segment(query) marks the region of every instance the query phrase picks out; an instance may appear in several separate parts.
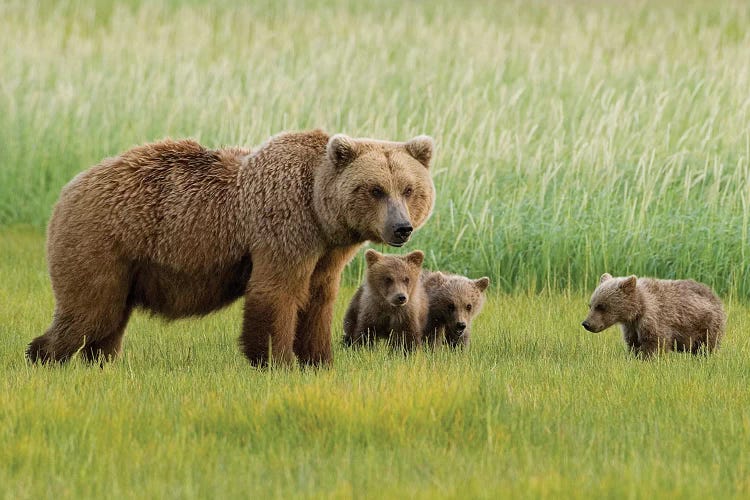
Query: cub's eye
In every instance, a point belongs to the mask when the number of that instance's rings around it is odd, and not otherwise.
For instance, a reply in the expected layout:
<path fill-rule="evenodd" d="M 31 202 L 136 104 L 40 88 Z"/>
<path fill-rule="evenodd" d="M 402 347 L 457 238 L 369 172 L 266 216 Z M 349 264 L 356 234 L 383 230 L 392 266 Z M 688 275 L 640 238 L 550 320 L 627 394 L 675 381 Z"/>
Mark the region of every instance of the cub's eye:
<path fill-rule="evenodd" d="M 404 284 L 408 285 L 410 283 L 410 279 L 409 277 L 405 277 L 403 280 Z"/>
<path fill-rule="evenodd" d="M 385 280 L 386 285 L 392 285 L 394 281 L 392 278 L 388 277 Z"/>
<path fill-rule="evenodd" d="M 597 311 L 601 312 L 605 312 L 606 311 L 606 307 L 602 304 L 597 304 L 594 309 Z"/>
<path fill-rule="evenodd" d="M 409 197 L 413 194 L 413 189 L 410 187 L 409 187 L 405 189 L 403 193 L 403 196 L 408 198 Z"/>
<path fill-rule="evenodd" d="M 370 191 L 371 194 L 374 198 L 379 199 L 384 198 L 385 194 L 384 190 L 380 187 L 373 187 Z"/>
<path fill-rule="evenodd" d="M 469 311 L 473 310 L 472 309 L 472 305 L 471 304 L 467 304 L 466 306 L 466 310 Z"/>
<path fill-rule="evenodd" d="M 448 306 L 449 311 L 455 311 L 456 307 L 455 304 L 451 303 Z"/>

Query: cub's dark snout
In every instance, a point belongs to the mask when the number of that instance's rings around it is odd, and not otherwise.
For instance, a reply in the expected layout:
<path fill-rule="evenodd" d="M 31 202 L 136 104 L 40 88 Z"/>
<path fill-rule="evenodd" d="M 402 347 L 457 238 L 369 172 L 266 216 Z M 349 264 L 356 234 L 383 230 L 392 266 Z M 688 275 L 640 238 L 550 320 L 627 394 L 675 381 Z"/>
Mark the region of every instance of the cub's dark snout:
<path fill-rule="evenodd" d="M 464 331 L 466 327 L 466 323 L 461 321 L 456 323 L 456 330 L 460 332 Z"/>
<path fill-rule="evenodd" d="M 396 299 L 397 303 L 401 304 L 405 304 L 407 300 L 407 298 L 405 294 L 398 294 L 396 297 Z"/>
<path fill-rule="evenodd" d="M 587 331 L 594 331 L 591 329 L 591 325 L 586 321 L 584 321 L 583 320 L 582 325 Z"/>

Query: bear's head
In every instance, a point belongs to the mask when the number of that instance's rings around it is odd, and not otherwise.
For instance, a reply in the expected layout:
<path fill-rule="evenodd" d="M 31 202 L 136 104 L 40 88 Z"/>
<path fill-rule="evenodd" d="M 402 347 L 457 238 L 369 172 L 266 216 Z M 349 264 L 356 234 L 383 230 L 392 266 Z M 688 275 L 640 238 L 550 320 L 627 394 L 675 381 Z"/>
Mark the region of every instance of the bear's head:
<path fill-rule="evenodd" d="M 582 322 L 582 326 L 588 331 L 596 333 L 603 331 L 616 323 L 629 322 L 634 320 L 638 310 L 638 300 L 636 292 L 637 282 L 637 277 L 633 275 L 628 277 L 616 278 L 606 273 L 601 276 L 599 284 L 591 298 L 589 306 L 590 310 L 586 319 Z"/>
<path fill-rule="evenodd" d="M 394 307 L 401 307 L 406 305 L 419 283 L 424 254 L 420 251 L 415 251 L 403 256 L 391 255 L 385 255 L 369 248 L 365 254 L 367 265 L 367 281 L 369 288 L 385 302 Z"/>
<path fill-rule="evenodd" d="M 464 276 L 452 275 L 445 275 L 441 273 L 432 273 L 428 278 L 425 284 L 430 298 L 430 313 L 433 319 L 445 325 L 447 343 L 451 345 L 468 344 L 470 338 L 472 321 L 480 311 L 484 303 L 486 290 L 490 283 L 489 277 L 470 279 Z"/>
<path fill-rule="evenodd" d="M 408 241 L 413 230 L 422 226 L 430 214 L 434 204 L 435 192 L 429 169 L 433 151 L 433 140 L 426 136 L 419 136 L 405 143 L 401 143 L 352 138 L 338 133 L 329 139 L 326 150 L 326 163 L 316 177 L 315 196 L 316 209 L 333 240 L 353 243 L 369 240 L 399 247 Z"/>

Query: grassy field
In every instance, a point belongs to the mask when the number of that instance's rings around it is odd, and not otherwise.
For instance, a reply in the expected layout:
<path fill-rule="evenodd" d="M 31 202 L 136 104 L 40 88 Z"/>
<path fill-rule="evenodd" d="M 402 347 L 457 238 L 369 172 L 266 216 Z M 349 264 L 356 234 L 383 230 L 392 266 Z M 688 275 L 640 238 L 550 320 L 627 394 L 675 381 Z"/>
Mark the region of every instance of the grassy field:
<path fill-rule="evenodd" d="M 17 231 L 2 233 L 12 241 L 0 263 L 3 280 L 0 321 L 0 487 L 6 498 L 71 497 L 288 497 L 292 495 L 350 497 L 504 497 L 747 497 L 750 493 L 750 391 L 750 310 L 730 303 L 730 326 L 724 347 L 715 357 L 699 358 L 675 354 L 647 363 L 628 357 L 617 333 L 588 334 L 578 325 L 586 310 L 585 296 L 515 294 L 493 296 L 475 325 L 474 346 L 467 352 L 423 352 L 405 359 L 381 349 L 373 352 L 336 349 L 334 369 L 318 371 L 253 370 L 236 349 L 240 312 L 237 306 L 203 320 L 166 323 L 138 314 L 130 324 L 123 358 L 101 370 L 76 362 L 61 368 L 28 367 L 22 355 L 26 342 L 47 327 L 52 307 L 40 236 Z M 352 290 L 346 290 L 340 298 L 334 335 L 341 336 L 341 315 Z"/>
<path fill-rule="evenodd" d="M 671 1 L 397 2 L 281 1 L 94 1 L 0 1 L 0 495 L 6 498 L 64 497 L 390 497 L 750 497 L 750 277 L 746 256 L 750 250 L 750 3 L 738 1 Z M 235 347 L 240 324 L 238 305 L 205 319 L 167 323 L 137 313 L 128 329 L 124 357 L 101 370 L 76 362 L 64 367 L 30 367 L 23 360 L 24 345 L 49 325 L 53 304 L 44 258 L 43 229 L 60 188 L 78 172 L 133 145 L 166 137 L 194 137 L 209 146 L 258 144 L 280 130 L 313 128 L 397 140 L 427 132 L 438 145 L 433 171 L 439 196 L 434 215 L 405 250 L 425 249 L 428 267 L 493 278 L 490 300 L 475 326 L 475 340 L 469 352 L 423 352 L 405 359 L 382 350 L 352 353 L 337 347 L 334 367 L 323 371 L 252 370 Z M 701 279 L 725 298 L 730 315 L 726 343 L 717 355 L 701 359 L 674 354 L 646 363 L 629 358 L 614 330 L 597 336 L 582 331 L 588 292 L 602 272 Z M 349 267 L 333 334 L 341 336 L 340 317 L 363 268 L 359 258 Z"/>

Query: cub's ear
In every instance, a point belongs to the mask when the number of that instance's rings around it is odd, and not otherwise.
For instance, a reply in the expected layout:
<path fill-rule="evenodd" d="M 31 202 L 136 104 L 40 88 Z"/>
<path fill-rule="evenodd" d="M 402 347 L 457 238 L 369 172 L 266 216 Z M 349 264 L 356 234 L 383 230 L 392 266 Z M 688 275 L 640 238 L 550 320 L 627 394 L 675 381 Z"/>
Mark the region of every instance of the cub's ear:
<path fill-rule="evenodd" d="M 421 267 L 423 263 L 424 259 L 424 254 L 421 250 L 417 250 L 410 253 L 405 256 L 405 260 L 416 267 Z"/>
<path fill-rule="evenodd" d="M 601 275 L 599 283 L 600 284 L 612 278 L 612 275 L 608 273 L 605 273 Z"/>
<path fill-rule="evenodd" d="M 370 267 L 381 259 L 383 255 L 373 249 L 369 249 L 365 252 L 365 256 L 366 262 L 368 267 Z"/>
<path fill-rule="evenodd" d="M 631 275 L 623 280 L 619 285 L 620 289 L 624 291 L 629 293 L 635 291 L 637 282 L 637 278 L 635 275 Z"/>
<path fill-rule="evenodd" d="M 480 291 L 484 292 L 488 287 L 490 283 L 490 279 L 487 277 L 483 277 L 473 281 L 474 283 Z"/>
<path fill-rule="evenodd" d="M 427 168 L 429 168 L 431 159 L 433 154 L 434 142 L 431 137 L 424 135 L 420 135 L 405 143 L 405 149 L 410 155 L 421 163 Z"/>
<path fill-rule="evenodd" d="M 425 281 L 425 285 L 429 287 L 439 287 L 443 285 L 447 282 L 445 275 L 440 272 L 432 272 L 427 274 Z"/>
<path fill-rule="evenodd" d="M 327 146 L 327 153 L 330 160 L 335 167 L 340 168 L 344 168 L 354 160 L 358 156 L 359 152 L 356 142 L 351 138 L 343 134 L 337 134 L 329 139 Z"/>

